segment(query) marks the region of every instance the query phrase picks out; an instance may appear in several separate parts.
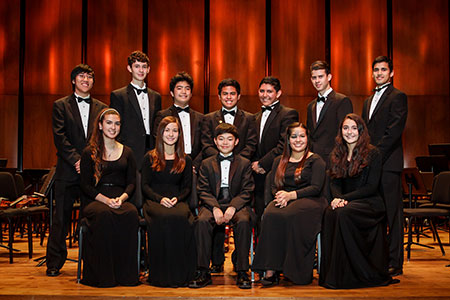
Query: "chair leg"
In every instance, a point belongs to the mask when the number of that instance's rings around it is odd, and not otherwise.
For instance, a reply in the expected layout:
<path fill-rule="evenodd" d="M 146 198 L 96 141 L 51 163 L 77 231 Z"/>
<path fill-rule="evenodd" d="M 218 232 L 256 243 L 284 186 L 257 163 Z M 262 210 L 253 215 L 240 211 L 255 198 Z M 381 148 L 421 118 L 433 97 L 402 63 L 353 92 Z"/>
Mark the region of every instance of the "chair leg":
<path fill-rule="evenodd" d="M 407 254 L 407 259 L 409 262 L 410 258 L 412 241 L 412 225 L 413 219 L 410 215 L 409 219 L 408 230 L 408 237 Z"/>
<path fill-rule="evenodd" d="M 250 248 L 250 252 L 251 266 L 253 265 L 254 255 L 254 232 L 252 229 L 251 239 Z M 255 282 L 255 277 L 253 269 L 251 272 L 251 282 Z"/>
<path fill-rule="evenodd" d="M 138 237 L 138 241 L 137 246 L 138 244 L 137 251 L 137 267 L 138 277 L 140 274 L 140 260 L 141 244 L 141 230 L 142 229 L 138 228 L 138 232 L 137 233 Z"/>
<path fill-rule="evenodd" d="M 432 230 L 434 235 L 435 235 L 440 247 L 442 255 L 445 256 L 445 252 L 439 236 L 436 228 L 434 224 L 430 218 L 430 222 L 431 228 Z"/>
<path fill-rule="evenodd" d="M 31 260 L 33 253 L 33 249 L 32 234 L 33 230 L 32 226 L 31 217 L 29 214 L 27 217 L 28 236 L 28 247 L 29 257 Z"/>
<path fill-rule="evenodd" d="M 82 256 L 83 238 L 83 233 L 84 227 L 82 226 L 80 226 L 79 235 L 79 240 L 78 242 L 79 246 L 78 257 L 77 276 L 77 283 L 80 283 L 81 279 Z"/>
<path fill-rule="evenodd" d="M 8 218 L 9 228 L 9 238 L 8 242 L 9 252 L 9 261 L 11 265 L 13 262 L 13 249 L 14 231 L 12 219 Z"/>
<path fill-rule="evenodd" d="M 317 273 L 320 274 L 321 258 L 321 233 L 319 232 L 317 236 Z"/>

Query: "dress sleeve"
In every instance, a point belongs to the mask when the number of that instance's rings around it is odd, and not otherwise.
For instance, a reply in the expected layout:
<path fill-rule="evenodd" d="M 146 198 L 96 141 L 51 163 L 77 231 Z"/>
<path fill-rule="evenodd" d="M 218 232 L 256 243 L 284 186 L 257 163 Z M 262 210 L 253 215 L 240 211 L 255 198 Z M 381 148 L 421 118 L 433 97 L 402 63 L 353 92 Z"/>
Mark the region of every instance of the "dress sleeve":
<path fill-rule="evenodd" d="M 353 191 L 348 193 L 344 194 L 342 198 L 349 201 L 357 199 L 361 199 L 371 197 L 377 195 L 378 191 L 381 173 L 382 165 L 382 160 L 380 152 L 377 150 L 373 150 L 371 154 L 371 159 L 368 166 L 367 165 L 368 171 L 367 178 L 364 185 Z"/>
<path fill-rule="evenodd" d="M 143 196 L 148 200 L 160 203 L 160 202 L 163 197 L 163 196 L 155 192 L 152 188 L 150 184 L 151 183 L 156 172 L 153 170 L 151 166 L 152 162 L 150 161 L 150 157 L 148 153 L 144 156 L 141 173 L 142 175 L 142 182 L 141 184 Z"/>
<path fill-rule="evenodd" d="M 84 149 L 81 157 L 80 166 L 80 183 L 82 191 L 93 201 L 99 193 L 95 188 L 94 169 L 94 163 L 91 158 L 91 153 L 88 147 Z"/>
<path fill-rule="evenodd" d="M 126 178 L 127 182 L 126 183 L 126 187 L 124 193 L 127 193 L 128 196 L 131 197 L 135 190 L 136 186 L 136 162 L 133 153 L 130 148 L 127 147 L 123 150 L 126 151 L 127 157 L 127 168 L 126 173 L 127 171 Z"/>
<path fill-rule="evenodd" d="M 178 197 L 178 201 L 181 202 L 186 202 L 191 193 L 192 185 L 192 161 L 190 157 L 186 155 L 186 164 L 182 174 L 182 180 L 180 189 L 180 193 Z"/>
<path fill-rule="evenodd" d="M 296 190 L 297 195 L 297 199 L 308 197 L 320 196 L 324 184 L 325 176 L 325 170 L 326 166 L 324 161 L 320 158 L 314 158 L 311 165 L 311 171 L 312 175 L 310 184 L 302 189 Z"/>

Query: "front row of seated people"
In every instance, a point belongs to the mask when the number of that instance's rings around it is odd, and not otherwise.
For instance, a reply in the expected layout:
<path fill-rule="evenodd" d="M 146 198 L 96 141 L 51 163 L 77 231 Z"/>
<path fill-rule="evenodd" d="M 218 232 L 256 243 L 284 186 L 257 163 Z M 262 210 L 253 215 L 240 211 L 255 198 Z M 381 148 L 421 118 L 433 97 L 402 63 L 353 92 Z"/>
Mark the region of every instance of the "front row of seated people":
<path fill-rule="evenodd" d="M 331 156 L 331 167 L 328 171 L 332 200 L 329 205 L 324 196 L 326 178 L 325 163 L 320 157 L 309 150 L 308 131 L 303 124 L 293 123 L 287 129 L 283 154 L 275 159 L 271 172 L 271 200 L 264 211 L 260 235 L 252 270 L 265 273 L 261 280 L 263 286 L 278 285 L 281 274 L 295 284 L 309 284 L 313 278 L 313 269 L 317 234 L 321 231 L 322 249 L 319 284 L 328 288 L 353 288 L 386 285 L 395 282 L 388 274 L 384 203 L 378 193 L 381 170 L 381 159 L 378 150 L 370 144 L 366 124 L 357 114 L 348 114 L 341 124 Z M 198 215 L 195 219 L 187 204 L 192 184 L 192 161 L 184 152 L 183 134 L 179 121 L 171 115 L 162 119 L 157 130 L 155 149 L 146 153 L 142 168 L 142 191 L 145 199 L 144 212 L 149 234 L 149 283 L 156 286 L 201 288 L 212 283 L 209 267 L 214 230 L 218 226 L 233 224 L 235 248 L 232 258 L 239 288 L 248 289 L 252 286 L 248 276 L 251 236 L 256 217 L 251 207 L 254 185 L 250 160 L 232 152 L 240 140 L 235 125 L 221 123 L 215 128 L 214 141 L 220 153 L 203 161 L 199 170 L 197 187 L 199 199 Z M 101 287 L 138 284 L 137 246 L 138 213 L 134 205 L 126 201 L 133 195 L 136 165 L 130 149 L 116 141 L 120 128 L 120 115 L 115 109 L 107 108 L 102 111 L 95 123 L 94 133 L 81 159 L 81 186 L 89 200 L 82 211 L 89 227 L 84 248 L 83 284 Z"/>

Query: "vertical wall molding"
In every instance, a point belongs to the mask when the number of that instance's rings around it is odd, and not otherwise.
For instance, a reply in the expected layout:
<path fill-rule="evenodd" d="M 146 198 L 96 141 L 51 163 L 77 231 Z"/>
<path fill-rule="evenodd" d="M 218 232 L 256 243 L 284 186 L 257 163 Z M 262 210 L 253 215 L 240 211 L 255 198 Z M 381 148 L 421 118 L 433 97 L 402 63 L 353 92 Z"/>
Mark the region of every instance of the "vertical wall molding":
<path fill-rule="evenodd" d="M 387 55 L 392 61 L 393 59 L 393 4 L 392 0 L 387 0 Z"/>
<path fill-rule="evenodd" d="M 271 32 L 272 26 L 271 17 L 272 1 L 270 0 L 266 0 L 266 20 L 265 33 L 266 41 L 265 39 L 266 44 L 265 63 L 265 75 L 269 77 L 272 73 L 272 47 L 271 36 L 272 38 Z"/>
<path fill-rule="evenodd" d="M 18 99 L 18 126 L 17 149 L 17 171 L 23 171 L 23 152 L 24 130 L 24 75 L 25 53 L 25 40 L 26 22 L 26 0 L 20 0 L 20 27 L 19 50 L 19 76 Z"/>
<path fill-rule="evenodd" d="M 330 0 L 325 0 L 325 61 L 327 61 L 331 68 L 331 17 L 331 5 Z"/>
<path fill-rule="evenodd" d="M 210 0 L 205 0 L 204 3 L 204 114 L 209 113 L 210 107 L 209 108 L 210 85 Z"/>
<path fill-rule="evenodd" d="M 88 4 L 87 0 L 82 0 L 82 8 L 81 37 L 81 62 L 85 64 L 87 63 L 87 41 L 88 21 Z"/>
<path fill-rule="evenodd" d="M 142 3 L 143 18 L 142 29 L 142 52 L 148 54 L 148 43 L 149 39 L 148 35 L 149 19 L 149 11 L 148 13 L 149 8 L 149 4 L 148 0 L 143 0 Z"/>

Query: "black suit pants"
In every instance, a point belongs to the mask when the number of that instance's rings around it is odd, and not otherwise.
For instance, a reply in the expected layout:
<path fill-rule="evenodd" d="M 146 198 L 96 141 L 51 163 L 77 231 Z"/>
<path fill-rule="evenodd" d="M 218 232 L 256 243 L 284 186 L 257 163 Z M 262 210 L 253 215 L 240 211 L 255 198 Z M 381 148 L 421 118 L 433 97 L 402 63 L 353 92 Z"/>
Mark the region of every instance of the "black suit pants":
<path fill-rule="evenodd" d="M 403 246 L 404 233 L 403 222 L 403 207 L 401 187 L 401 173 L 397 172 L 383 171 L 381 178 L 381 189 L 383 198 L 385 203 L 388 225 L 388 234 L 387 236 L 389 248 L 389 266 L 396 268 L 402 268 L 403 264 L 403 257 L 404 253 Z"/>
<path fill-rule="evenodd" d="M 53 222 L 48 240 L 46 257 L 47 259 L 47 267 L 61 269 L 63 266 L 67 257 L 67 251 L 66 238 L 69 228 L 72 216 L 73 205 L 76 200 L 79 199 L 81 193 L 80 188 L 79 181 L 71 182 L 60 180 L 55 180 L 55 209 L 53 217 Z"/>
<path fill-rule="evenodd" d="M 245 207 L 236 212 L 231 221 L 233 225 L 235 247 L 236 259 L 236 271 L 249 271 L 249 261 L 248 259 L 251 242 L 253 212 L 252 212 L 250 207 Z M 201 207 L 195 225 L 195 236 L 197 245 L 198 263 L 198 268 L 209 268 L 209 264 L 210 264 L 214 230 L 217 225 L 214 218 L 212 211 L 204 207 Z"/>

